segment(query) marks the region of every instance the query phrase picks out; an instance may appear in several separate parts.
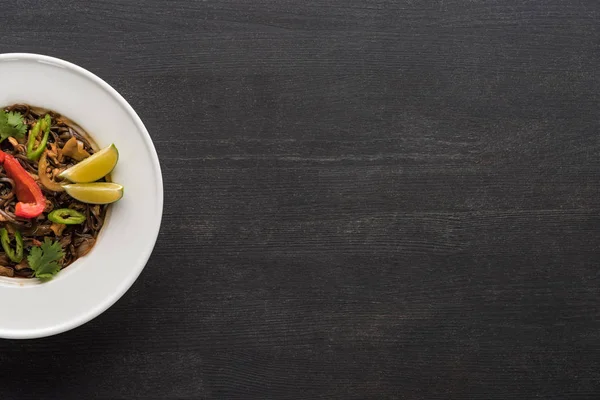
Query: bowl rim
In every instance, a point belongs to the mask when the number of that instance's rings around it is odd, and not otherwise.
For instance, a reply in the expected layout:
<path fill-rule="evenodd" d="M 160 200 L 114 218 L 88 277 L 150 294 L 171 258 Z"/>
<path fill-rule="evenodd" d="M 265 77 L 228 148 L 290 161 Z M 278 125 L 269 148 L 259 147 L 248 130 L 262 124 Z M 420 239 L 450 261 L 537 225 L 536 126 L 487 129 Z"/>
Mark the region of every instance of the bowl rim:
<path fill-rule="evenodd" d="M 160 230 L 164 208 L 164 194 L 162 173 L 158 156 L 151 138 L 141 119 L 133 108 L 119 92 L 102 79 L 93 73 L 73 63 L 56 57 L 33 53 L 0 53 L 0 62 L 15 60 L 19 61 L 23 60 L 50 64 L 67 69 L 93 82 L 110 95 L 128 114 L 139 131 L 148 150 L 155 174 L 154 178 L 157 191 L 156 203 L 159 211 L 155 226 L 155 230 L 148 241 L 148 246 L 139 253 L 139 265 L 129 275 L 125 276 L 120 285 L 100 304 L 87 312 L 75 315 L 67 321 L 49 327 L 29 329 L 7 329 L 0 327 L 0 338 L 13 339 L 30 339 L 50 336 L 65 332 L 87 323 L 101 314 L 113 305 L 128 291 L 144 269 L 154 249 Z"/>

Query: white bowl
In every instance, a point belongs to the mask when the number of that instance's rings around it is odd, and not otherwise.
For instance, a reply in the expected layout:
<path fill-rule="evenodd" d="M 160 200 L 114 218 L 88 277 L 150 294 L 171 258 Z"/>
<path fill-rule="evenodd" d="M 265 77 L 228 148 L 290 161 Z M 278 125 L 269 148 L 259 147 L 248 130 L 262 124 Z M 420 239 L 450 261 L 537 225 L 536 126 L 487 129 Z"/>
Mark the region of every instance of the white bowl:
<path fill-rule="evenodd" d="M 40 54 L 0 54 L 0 107 L 18 103 L 25 103 L 55 111 L 66 116 L 85 129 L 100 148 L 115 143 L 120 153 L 119 161 L 111 176 L 112 180 L 124 186 L 124 198 L 110 206 L 107 220 L 92 251 L 62 271 L 52 281 L 41 283 L 36 279 L 0 278 L 0 338 L 34 338 L 52 335 L 72 329 L 94 318 L 111 306 L 129 289 L 144 267 L 153 249 L 159 231 L 163 204 L 162 178 L 157 154 L 146 128 L 132 107 L 108 84 L 87 70 L 65 61 Z"/>

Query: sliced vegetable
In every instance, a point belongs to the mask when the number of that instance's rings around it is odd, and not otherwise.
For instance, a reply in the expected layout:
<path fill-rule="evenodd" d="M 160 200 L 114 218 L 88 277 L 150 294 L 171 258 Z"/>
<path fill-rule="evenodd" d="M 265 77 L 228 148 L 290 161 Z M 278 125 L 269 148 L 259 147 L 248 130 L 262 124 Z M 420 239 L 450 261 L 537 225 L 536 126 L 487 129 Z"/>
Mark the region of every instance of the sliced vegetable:
<path fill-rule="evenodd" d="M 90 157 L 90 155 L 84 148 L 83 143 L 79 142 L 75 137 L 73 137 L 67 141 L 63 147 L 62 154 L 71 158 L 77 161 L 81 161 L 86 158 Z"/>
<path fill-rule="evenodd" d="M 73 184 L 64 185 L 65 191 L 72 197 L 84 203 L 93 204 L 107 204 L 112 203 L 122 198 L 123 194 L 123 186 L 115 183 L 103 182 L 99 182 L 95 183 Z"/>
<path fill-rule="evenodd" d="M 41 157 L 38 164 L 38 175 L 43 186 L 52 191 L 57 192 L 61 192 L 65 190 L 62 185 L 56 182 L 49 177 L 46 171 L 48 166 L 47 155 L 45 151 Z"/>
<path fill-rule="evenodd" d="M 46 114 L 44 118 L 39 118 L 30 132 L 27 145 L 27 157 L 31 160 L 37 160 L 45 150 L 49 135 L 51 126 L 51 119 L 50 115 Z M 38 147 L 34 149 L 35 142 L 39 135 L 41 130 L 43 132 L 43 136 L 40 142 Z"/>
<path fill-rule="evenodd" d="M 54 233 L 57 236 L 61 236 L 66 226 L 65 224 L 57 223 L 52 223 L 50 227 L 50 228 Z"/>
<path fill-rule="evenodd" d="M 3 266 L 0 265 L 0 276 L 14 277 L 14 271 L 12 268 Z"/>
<path fill-rule="evenodd" d="M 23 241 L 20 231 L 16 230 L 14 235 L 15 243 L 15 249 L 11 245 L 11 240 L 7 229 L 3 228 L 0 231 L 0 241 L 3 248 L 6 254 L 11 261 L 18 263 L 23 259 Z"/>
<path fill-rule="evenodd" d="M 7 176 L 15 182 L 15 192 L 19 201 L 15 207 L 15 215 L 24 218 L 34 218 L 40 215 L 43 211 L 46 205 L 46 200 L 39 186 L 31 176 L 13 156 L 0 151 L 0 162 L 4 167 Z"/>
<path fill-rule="evenodd" d="M 63 208 L 61 209 L 57 209 L 53 211 L 48 214 L 48 219 L 53 222 L 56 223 L 68 225 L 72 225 L 84 223 L 86 219 L 85 215 L 75 210 L 67 208 Z"/>
<path fill-rule="evenodd" d="M 43 279 L 51 279 L 60 271 L 61 267 L 60 261 L 64 256 L 65 254 L 59 242 L 54 240 L 54 242 L 49 238 L 47 236 L 41 246 L 33 246 L 27 259 L 30 268 L 34 271 L 34 276 Z"/>
<path fill-rule="evenodd" d="M 118 151 L 114 144 L 112 144 L 87 158 L 75 165 L 59 174 L 59 178 L 63 178 L 75 183 L 87 183 L 97 181 L 110 173 L 114 169 L 119 157 Z"/>

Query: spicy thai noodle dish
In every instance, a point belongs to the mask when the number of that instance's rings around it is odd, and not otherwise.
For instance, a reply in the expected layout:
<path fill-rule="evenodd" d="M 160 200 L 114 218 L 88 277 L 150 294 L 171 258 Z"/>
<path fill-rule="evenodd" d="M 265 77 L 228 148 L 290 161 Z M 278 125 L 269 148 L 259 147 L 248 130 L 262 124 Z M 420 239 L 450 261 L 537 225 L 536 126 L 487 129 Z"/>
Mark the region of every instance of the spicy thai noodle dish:
<path fill-rule="evenodd" d="M 110 182 L 109 175 L 117 163 L 118 152 L 114 144 L 98 151 L 84 131 L 70 120 L 55 112 L 17 103 L 0 110 L 0 276 L 28 278 L 51 279 L 61 270 L 87 254 L 93 247 L 105 220 L 108 206 L 123 196 L 123 186 Z"/>

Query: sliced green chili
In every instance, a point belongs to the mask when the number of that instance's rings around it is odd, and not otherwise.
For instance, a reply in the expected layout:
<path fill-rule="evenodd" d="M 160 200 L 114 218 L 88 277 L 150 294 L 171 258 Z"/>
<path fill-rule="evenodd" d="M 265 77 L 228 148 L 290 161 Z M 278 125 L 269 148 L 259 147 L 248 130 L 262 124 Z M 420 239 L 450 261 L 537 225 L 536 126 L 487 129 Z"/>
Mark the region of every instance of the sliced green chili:
<path fill-rule="evenodd" d="M 23 240 L 21 234 L 17 229 L 14 236 L 15 240 L 15 250 L 11 246 L 11 242 L 8 231 L 5 227 L 0 230 L 0 241 L 3 248 L 5 252 L 11 261 L 18 263 L 23 260 Z"/>
<path fill-rule="evenodd" d="M 48 214 L 48 219 L 51 221 L 56 223 L 69 225 L 80 224 L 86 221 L 86 216 L 83 214 L 75 210 L 66 208 L 58 209 L 53 211 Z"/>
<path fill-rule="evenodd" d="M 46 148 L 51 126 L 51 119 L 50 115 L 46 114 L 44 118 L 37 119 L 38 120 L 30 131 L 27 146 L 27 157 L 31 160 L 37 160 L 41 155 Z M 43 131 L 43 136 L 40 142 L 38 147 L 34 150 L 35 141 L 41 131 Z"/>

